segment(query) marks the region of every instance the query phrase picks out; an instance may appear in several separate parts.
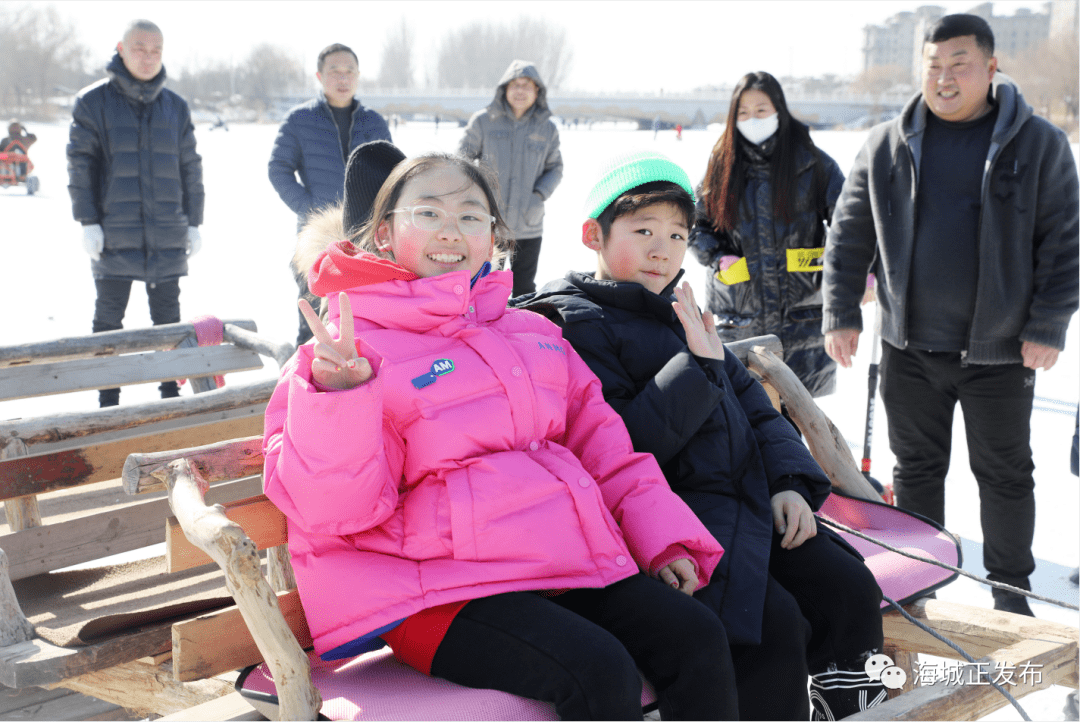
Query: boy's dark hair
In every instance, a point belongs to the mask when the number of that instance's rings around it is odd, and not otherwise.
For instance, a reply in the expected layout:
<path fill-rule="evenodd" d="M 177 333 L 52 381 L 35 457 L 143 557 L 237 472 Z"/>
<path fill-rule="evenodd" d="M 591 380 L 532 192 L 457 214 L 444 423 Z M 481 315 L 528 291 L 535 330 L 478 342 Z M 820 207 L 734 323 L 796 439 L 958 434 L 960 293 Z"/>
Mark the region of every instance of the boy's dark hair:
<path fill-rule="evenodd" d="M 667 203 L 674 205 L 683 213 L 688 229 L 692 227 L 695 209 L 694 201 L 684 188 L 676 183 L 668 181 L 654 181 L 633 188 L 623 193 L 610 203 L 596 219 L 602 231 L 603 237 L 606 239 L 615 220 L 620 217 L 650 206 Z"/>
<path fill-rule="evenodd" d="M 321 73 L 327 56 L 334 53 L 341 52 L 347 52 L 352 55 L 358 66 L 359 64 L 358 57 L 352 49 L 345 45 L 340 43 L 335 43 L 326 47 L 319 53 L 317 63 L 317 71 Z"/>
<path fill-rule="evenodd" d="M 994 57 L 995 42 L 993 32 L 987 21 L 981 17 L 970 14 L 951 14 L 943 17 L 928 27 L 924 35 L 924 43 L 938 43 L 962 36 L 974 36 L 977 45 L 987 58 Z"/>

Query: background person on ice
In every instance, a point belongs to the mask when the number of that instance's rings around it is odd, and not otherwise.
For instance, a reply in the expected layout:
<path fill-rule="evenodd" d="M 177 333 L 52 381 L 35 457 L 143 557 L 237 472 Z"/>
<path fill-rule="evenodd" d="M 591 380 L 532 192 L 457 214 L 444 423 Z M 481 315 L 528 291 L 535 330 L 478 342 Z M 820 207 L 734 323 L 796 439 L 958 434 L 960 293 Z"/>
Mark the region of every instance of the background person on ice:
<path fill-rule="evenodd" d="M 163 36 L 159 28 L 148 20 L 136 20 L 127 27 L 105 72 L 110 76 L 83 89 L 76 99 L 67 150 L 70 193 L 74 219 L 83 225 L 83 245 L 90 257 L 96 292 L 92 332 L 121 329 L 133 281 L 145 281 L 151 319 L 154 325 L 180 322 L 179 279 L 188 273 L 187 258 L 200 250 L 204 199 L 201 158 L 197 152 L 194 130 L 187 104 L 179 95 L 165 88 L 166 72 L 162 64 Z M 99 390 L 100 407 L 119 404 L 119 388 Z M 176 381 L 164 381 L 159 386 L 162 399 L 180 395 Z"/>
<path fill-rule="evenodd" d="M 316 338 L 287 363 L 266 414 L 266 493 L 289 519 L 290 549 L 302 600 L 318 653 L 335 657 L 357 655 L 374 635 L 381 635 L 399 658 L 418 669 L 467 686 L 493 688 L 553 703 L 562 719 L 640 719 L 640 680 L 634 663 L 654 685 L 664 719 L 730 719 L 736 713 L 733 676 L 724 630 L 713 614 L 689 595 L 709 578 L 723 550 L 681 500 L 669 490 L 652 456 L 634 453 L 624 425 L 604 400 L 595 377 L 561 338 L 556 327 L 538 315 L 506 308 L 512 282 L 508 272 L 487 272 L 505 228 L 486 172 L 461 156 L 432 155 L 401 162 L 392 171 L 375 200 L 372 218 L 356 242 L 336 241 L 319 257 L 309 275 L 312 291 L 329 299 L 330 331 L 301 300 Z"/>
<path fill-rule="evenodd" d="M 682 497 L 726 550 L 709 585 L 694 595 L 719 615 L 727 631 L 736 670 L 740 719 L 808 720 L 807 676 L 813 674 L 814 710 L 823 719 L 840 719 L 866 706 L 886 698 L 881 681 L 870 681 L 864 670 L 866 659 L 882 650 L 881 593 L 875 579 L 853 550 L 829 532 L 818 534 L 813 513 L 830 493 L 830 482 L 788 422 L 772 406 L 767 395 L 732 353 L 726 353 L 709 312 L 698 311 L 688 282 L 677 288 L 695 206 L 687 173 L 663 155 L 647 151 L 620 155 L 605 166 L 587 201 L 581 241 L 598 255 L 594 274 L 571 272 L 516 303 L 549 316 L 602 382 L 604 396 L 625 421 L 636 451 L 653 453 L 673 490 Z"/>
<path fill-rule="evenodd" d="M 1032 112 L 1017 86 L 997 72 L 993 35 L 985 19 L 963 14 L 942 17 L 924 36 L 922 90 L 911 99 L 899 117 L 873 129 L 856 160 L 834 212 L 825 252 L 823 326 L 828 354 L 848 368 L 856 351 L 862 320 L 859 306 L 868 270 L 876 275 L 882 350 L 880 366 L 881 396 L 888 419 L 890 446 L 896 457 L 894 489 L 898 505 L 945 524 L 945 480 L 949 467 L 954 407 L 959 400 L 964 416 L 971 468 L 979 487 L 987 578 L 1027 590 L 1036 564 L 1032 553 L 1035 507 L 1030 427 L 1036 368 L 1051 369 L 1064 345 L 1066 329 L 1078 303 L 1078 178 L 1066 134 Z M 994 588 L 994 608 L 1032 615 L 1023 595 Z"/>
<path fill-rule="evenodd" d="M 290 110 L 276 137 L 268 166 L 269 179 L 279 196 L 297 216 L 297 233 L 301 230 L 312 212 L 341 200 L 347 160 L 352 150 L 361 144 L 377 140 L 391 141 L 390 129 L 380 114 L 361 105 L 355 97 L 359 80 L 358 60 L 354 52 L 343 44 L 335 43 L 323 49 L 318 56 L 316 78 L 322 87 L 317 97 Z M 298 270 L 294 261 L 293 268 L 300 296 L 315 304 L 317 299 L 308 291 L 306 275 Z M 299 316 L 298 346 L 313 337 L 302 312 Z"/>
<path fill-rule="evenodd" d="M 27 131 L 25 127 L 18 120 L 12 119 L 8 125 L 8 136 L 0 141 L 0 153 L 9 151 L 27 154 L 29 148 L 37 139 L 36 135 Z M 18 163 L 16 173 L 19 178 L 26 176 L 26 163 Z"/>
<path fill-rule="evenodd" d="M 688 242 L 698 261 L 709 269 L 705 305 L 717 321 L 717 332 L 722 341 L 729 342 L 766 334 L 776 334 L 783 344 L 785 361 L 815 398 L 835 391 L 835 362 L 826 355 L 821 327 L 821 255 L 824 247 L 825 229 L 845 178 L 834 160 L 814 145 L 807 126 L 791 116 L 780 84 L 767 71 L 746 74 L 734 88 L 725 130 L 711 152 Z"/>
<path fill-rule="evenodd" d="M 514 239 L 515 248 L 511 261 L 514 296 L 535 291 L 535 280 L 542 239 L 544 204 L 561 181 L 563 168 L 558 131 L 547 105 L 546 88 L 534 64 L 524 60 L 514 60 L 500 79 L 492 104 L 471 116 L 459 145 L 459 153 L 486 164 L 497 173 L 501 208 Z"/>

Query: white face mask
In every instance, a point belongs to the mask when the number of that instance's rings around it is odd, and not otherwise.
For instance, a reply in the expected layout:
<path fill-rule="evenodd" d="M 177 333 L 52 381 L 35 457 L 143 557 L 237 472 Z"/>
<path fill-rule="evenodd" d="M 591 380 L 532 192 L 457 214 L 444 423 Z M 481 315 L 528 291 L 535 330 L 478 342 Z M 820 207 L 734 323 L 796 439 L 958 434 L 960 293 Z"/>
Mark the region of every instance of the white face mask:
<path fill-rule="evenodd" d="M 765 118 L 752 118 L 745 120 L 737 121 L 737 129 L 746 139 L 755 144 L 760 144 L 777 132 L 779 122 L 777 113 L 775 113 Z"/>

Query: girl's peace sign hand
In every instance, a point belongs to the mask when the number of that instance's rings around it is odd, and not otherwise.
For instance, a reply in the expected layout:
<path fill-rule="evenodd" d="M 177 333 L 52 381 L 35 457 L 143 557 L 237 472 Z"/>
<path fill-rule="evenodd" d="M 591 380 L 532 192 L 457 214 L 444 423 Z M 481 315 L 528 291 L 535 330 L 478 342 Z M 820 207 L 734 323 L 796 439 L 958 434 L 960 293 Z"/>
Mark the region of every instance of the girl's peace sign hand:
<path fill-rule="evenodd" d="M 298 304 L 313 333 L 316 340 L 312 365 L 312 374 L 315 381 L 324 386 L 339 389 L 351 389 L 364 383 L 371 378 L 373 372 L 368 361 L 357 354 L 354 339 L 354 322 L 349 297 L 343 291 L 339 295 L 340 321 L 340 337 L 334 340 L 308 301 L 301 298 Z"/>
<path fill-rule="evenodd" d="M 673 303 L 674 309 L 685 330 L 688 348 L 694 356 L 724 360 L 724 346 L 716 331 L 712 313 L 705 311 L 699 314 L 692 289 L 689 283 L 684 281 L 681 288 L 677 286 L 674 290 L 677 301 Z"/>

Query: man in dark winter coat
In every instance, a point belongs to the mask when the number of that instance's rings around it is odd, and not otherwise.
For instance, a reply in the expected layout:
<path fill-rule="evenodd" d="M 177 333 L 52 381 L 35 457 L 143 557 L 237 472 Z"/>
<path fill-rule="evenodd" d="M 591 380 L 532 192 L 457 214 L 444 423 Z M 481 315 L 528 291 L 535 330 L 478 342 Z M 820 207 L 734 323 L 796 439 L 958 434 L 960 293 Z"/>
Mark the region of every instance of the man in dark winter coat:
<path fill-rule="evenodd" d="M 316 77 L 322 88 L 317 98 L 291 109 L 276 137 L 268 167 L 270 181 L 281 198 L 297 216 L 297 232 L 301 229 L 313 211 L 342 200 L 346 163 L 353 148 L 371 141 L 391 139 L 389 128 L 380 114 L 363 106 L 355 97 L 359 76 L 357 55 L 348 47 L 337 42 L 323 49 L 318 56 Z M 317 308 L 319 303 L 308 291 L 306 278 L 294 270 L 300 297 L 306 298 Z M 303 315 L 298 311 L 299 324 L 298 345 L 310 339 L 312 334 Z"/>
<path fill-rule="evenodd" d="M 945 479 L 949 466 L 954 407 L 958 400 L 964 413 L 971 468 L 979 486 L 985 564 L 989 579 L 1027 590 L 1035 562 L 1032 551 L 1035 505 L 1030 429 L 1036 369 L 1053 367 L 1078 303 L 1078 182 L 1076 166 L 1065 134 L 1032 112 L 1016 85 L 996 72 L 993 35 L 986 21 L 974 15 L 949 15 L 929 28 L 924 39 L 922 92 L 914 96 L 897 119 L 873 128 L 856 161 L 835 209 L 825 251 L 823 328 L 829 355 L 849 368 L 862 326 L 860 304 L 868 271 L 876 274 L 882 350 L 880 368 L 882 397 L 888 419 L 890 444 L 895 455 L 894 482 L 897 505 L 945 523 Z M 994 608 L 1031 615 L 1022 594 L 994 588 Z"/>
<path fill-rule="evenodd" d="M 127 28 L 107 69 L 109 77 L 83 89 L 76 99 L 67 150 L 70 192 L 74 218 L 83 224 L 84 247 L 89 255 L 97 293 L 92 332 L 121 329 L 133 280 L 146 283 L 152 322 L 156 325 L 180 322 L 179 278 L 188 272 L 187 258 L 200 250 L 201 242 L 198 226 L 202 223 L 204 198 L 201 158 L 198 154 L 188 105 L 180 96 L 165 88 L 166 73 L 162 63 L 163 35 L 158 27 L 147 20 L 137 20 Z M 100 406 L 119 404 L 119 388 L 99 391 Z M 175 380 L 160 384 L 162 398 L 180 395 Z"/>
<path fill-rule="evenodd" d="M 535 280 L 542 239 L 544 204 L 561 181 L 563 169 L 558 132 L 547 104 L 546 88 L 534 64 L 523 60 L 514 60 L 499 81 L 494 100 L 488 106 L 471 117 L 459 145 L 459 153 L 465 157 L 478 159 L 496 172 L 499 181 L 500 209 L 515 238 L 515 247 L 511 263 L 514 279 L 512 295 L 516 296 L 536 290 Z"/>

